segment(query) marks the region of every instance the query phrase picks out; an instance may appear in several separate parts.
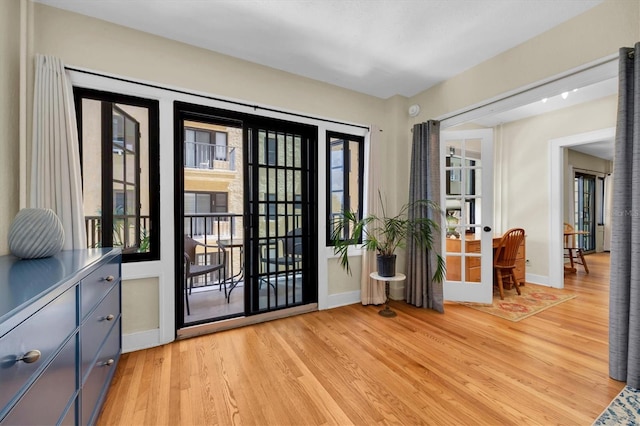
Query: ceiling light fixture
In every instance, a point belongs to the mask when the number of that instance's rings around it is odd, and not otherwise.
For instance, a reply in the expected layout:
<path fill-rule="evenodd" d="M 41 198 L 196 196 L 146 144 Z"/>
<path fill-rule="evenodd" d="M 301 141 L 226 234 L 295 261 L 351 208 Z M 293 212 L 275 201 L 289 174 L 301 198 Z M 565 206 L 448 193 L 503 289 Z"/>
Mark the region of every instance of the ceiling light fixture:
<path fill-rule="evenodd" d="M 548 99 L 549 98 L 543 98 L 542 101 L 542 103 L 546 103 Z"/>
<path fill-rule="evenodd" d="M 561 96 L 563 99 L 567 99 L 569 93 L 567 92 L 563 92 L 561 95 Z"/>

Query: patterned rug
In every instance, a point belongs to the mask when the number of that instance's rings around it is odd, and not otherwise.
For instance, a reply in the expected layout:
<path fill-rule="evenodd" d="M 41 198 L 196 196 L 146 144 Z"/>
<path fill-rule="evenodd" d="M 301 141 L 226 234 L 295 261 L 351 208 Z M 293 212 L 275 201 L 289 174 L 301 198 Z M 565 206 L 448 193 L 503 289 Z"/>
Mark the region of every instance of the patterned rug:
<path fill-rule="evenodd" d="M 472 303 L 461 303 L 465 306 L 475 309 L 516 322 L 533 315 L 558 304 L 576 297 L 575 295 L 566 290 L 526 283 L 528 284 L 520 287 L 522 295 L 518 295 L 514 289 L 510 290 L 505 290 L 505 296 L 504 301 L 500 299 L 497 288 L 494 287 L 493 301 L 492 305 Z"/>
<path fill-rule="evenodd" d="M 596 420 L 593 424 L 594 426 L 611 425 L 636 425 L 640 424 L 640 391 L 629 386 L 625 386 L 622 390 Z"/>

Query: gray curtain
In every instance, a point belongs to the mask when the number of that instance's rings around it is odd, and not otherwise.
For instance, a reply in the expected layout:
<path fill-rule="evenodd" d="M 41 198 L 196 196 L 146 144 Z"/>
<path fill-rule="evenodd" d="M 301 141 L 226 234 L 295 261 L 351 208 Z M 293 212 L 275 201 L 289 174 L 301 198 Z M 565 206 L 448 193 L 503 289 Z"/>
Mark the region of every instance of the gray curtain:
<path fill-rule="evenodd" d="M 640 193 L 640 116 L 640 41 L 634 48 L 620 48 L 619 65 L 619 100 L 615 147 L 614 170 L 615 176 L 613 196 L 611 256 L 609 332 L 609 373 L 612 379 L 623 381 L 635 388 L 640 388 L 640 263 Z"/>
<path fill-rule="evenodd" d="M 409 203 L 422 199 L 427 199 L 440 204 L 440 123 L 436 121 L 430 121 L 414 125 L 413 130 L 413 139 L 410 172 Z M 443 288 L 441 282 L 433 282 L 432 278 L 437 264 L 436 251 L 427 251 L 416 246 L 415 242 L 409 239 L 406 248 L 406 301 L 416 306 L 435 310 L 439 312 L 444 312 L 443 301 Z M 442 242 L 440 232 L 437 232 L 432 245 L 439 250 Z M 439 224 L 441 224 L 441 215 L 429 210 L 428 215 Z M 409 210 L 409 218 L 417 213 Z"/>

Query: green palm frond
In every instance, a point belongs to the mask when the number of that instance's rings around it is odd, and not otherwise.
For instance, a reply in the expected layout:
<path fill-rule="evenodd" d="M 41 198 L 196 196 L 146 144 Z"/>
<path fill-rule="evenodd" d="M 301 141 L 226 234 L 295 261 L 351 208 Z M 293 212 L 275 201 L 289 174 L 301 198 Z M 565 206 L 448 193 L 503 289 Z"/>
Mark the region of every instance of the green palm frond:
<path fill-rule="evenodd" d="M 335 218 L 332 224 L 332 230 L 331 238 L 334 244 L 334 253 L 338 255 L 340 265 L 351 275 L 351 271 L 348 257 L 348 248 L 354 245 L 361 244 L 362 248 L 368 251 L 375 251 L 380 255 L 393 255 L 398 248 L 405 248 L 408 239 L 413 240 L 418 247 L 428 250 L 434 250 L 434 237 L 440 230 L 438 223 L 428 216 L 442 215 L 442 211 L 437 204 L 429 200 L 419 200 L 402 206 L 398 214 L 394 216 L 388 216 L 381 193 L 379 193 L 382 216 L 371 214 L 359 219 L 357 213 L 348 210 Z M 433 279 L 439 282 L 443 280 L 446 268 L 446 263 L 442 256 L 437 255 L 437 264 Z"/>

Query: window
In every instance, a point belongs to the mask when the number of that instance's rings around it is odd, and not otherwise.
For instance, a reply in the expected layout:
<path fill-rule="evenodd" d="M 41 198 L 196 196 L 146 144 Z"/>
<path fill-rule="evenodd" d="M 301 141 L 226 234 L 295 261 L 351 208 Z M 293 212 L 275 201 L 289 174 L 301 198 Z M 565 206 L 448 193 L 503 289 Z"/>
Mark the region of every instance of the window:
<path fill-rule="evenodd" d="M 356 213 L 358 218 L 362 217 L 364 154 L 364 137 L 331 132 L 327 132 L 327 197 L 327 214 L 328 222 L 327 245 L 333 245 L 331 238 L 333 230 L 333 221 L 344 211 L 352 211 Z M 346 228 L 345 232 L 350 231 Z"/>
<path fill-rule="evenodd" d="M 184 157 L 185 167 L 195 168 L 210 169 L 214 168 L 214 161 L 227 161 L 228 134 L 225 132 L 192 128 L 185 128 L 184 149 Z"/>
<path fill-rule="evenodd" d="M 157 101 L 74 87 L 82 170 L 84 213 L 89 247 L 118 247 L 122 249 L 124 262 L 159 259 L 159 155 L 159 106 Z"/>
<path fill-rule="evenodd" d="M 228 192 L 184 192 L 184 230 L 185 234 L 192 236 L 205 235 L 210 235 L 216 232 L 219 222 L 227 222 L 229 217 L 215 217 L 210 213 L 228 213 Z"/>

